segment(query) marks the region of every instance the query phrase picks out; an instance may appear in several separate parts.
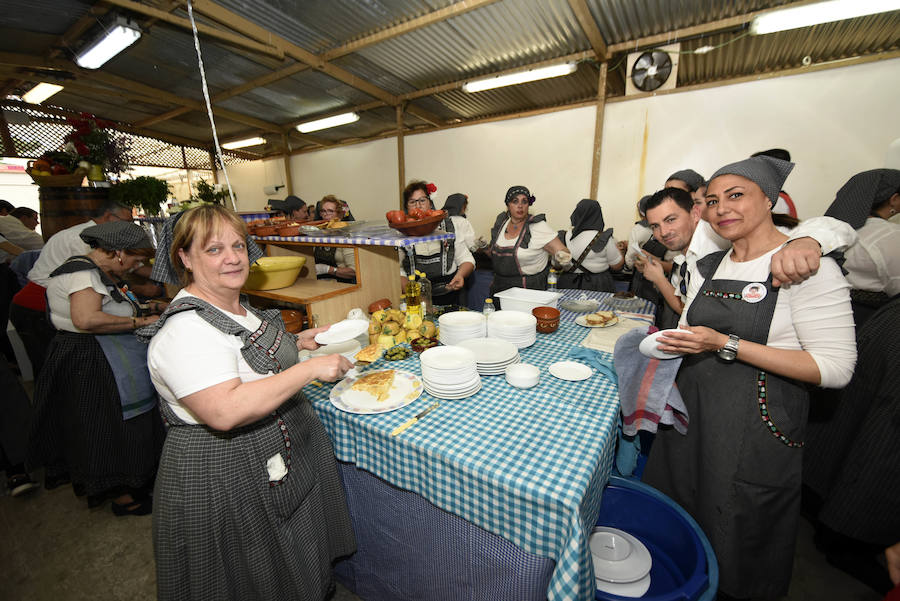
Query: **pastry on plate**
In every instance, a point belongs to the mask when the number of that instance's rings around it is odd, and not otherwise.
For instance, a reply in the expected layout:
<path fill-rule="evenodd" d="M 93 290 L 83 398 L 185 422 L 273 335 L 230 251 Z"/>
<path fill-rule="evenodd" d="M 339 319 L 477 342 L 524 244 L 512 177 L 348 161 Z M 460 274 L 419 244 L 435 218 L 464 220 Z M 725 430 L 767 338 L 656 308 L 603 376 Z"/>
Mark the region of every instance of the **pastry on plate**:
<path fill-rule="evenodd" d="M 612 325 L 618 321 L 618 319 L 613 311 L 598 311 L 597 312 L 588 314 L 585 317 L 586 323 L 592 326 L 605 326 Z"/>
<path fill-rule="evenodd" d="M 371 363 L 375 361 L 380 357 L 384 350 L 382 346 L 376 343 L 375 344 L 371 344 L 363 348 L 355 355 L 355 359 L 362 362 Z"/>
<path fill-rule="evenodd" d="M 351 387 L 351 389 L 368 393 L 375 397 L 378 402 L 386 400 L 390 395 L 395 376 L 395 370 L 385 370 L 368 374 L 358 379 Z"/>

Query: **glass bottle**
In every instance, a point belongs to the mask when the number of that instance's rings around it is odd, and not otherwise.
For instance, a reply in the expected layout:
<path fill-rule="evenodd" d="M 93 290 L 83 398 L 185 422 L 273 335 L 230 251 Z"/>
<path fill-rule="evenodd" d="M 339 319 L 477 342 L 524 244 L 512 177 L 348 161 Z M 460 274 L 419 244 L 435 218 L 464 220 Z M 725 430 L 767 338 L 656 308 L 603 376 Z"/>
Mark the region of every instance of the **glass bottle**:
<path fill-rule="evenodd" d="M 421 286 L 415 279 L 415 275 L 411 274 L 410 273 L 404 294 L 407 307 L 406 311 L 408 315 L 413 314 L 421 314 L 422 310 L 421 302 Z"/>
<path fill-rule="evenodd" d="M 548 275 L 547 286 L 548 284 L 548 291 L 557 291 L 557 281 L 558 277 L 556 269 L 551 268 Z"/>
<path fill-rule="evenodd" d="M 423 317 L 433 314 L 432 286 L 430 281 L 423 272 L 417 270 L 416 273 L 421 288 L 420 292 L 421 298 L 422 313 Z"/>
<path fill-rule="evenodd" d="M 493 298 L 486 298 L 482 309 L 482 313 L 486 316 L 490 314 L 495 312 L 495 307 L 493 303 Z"/>

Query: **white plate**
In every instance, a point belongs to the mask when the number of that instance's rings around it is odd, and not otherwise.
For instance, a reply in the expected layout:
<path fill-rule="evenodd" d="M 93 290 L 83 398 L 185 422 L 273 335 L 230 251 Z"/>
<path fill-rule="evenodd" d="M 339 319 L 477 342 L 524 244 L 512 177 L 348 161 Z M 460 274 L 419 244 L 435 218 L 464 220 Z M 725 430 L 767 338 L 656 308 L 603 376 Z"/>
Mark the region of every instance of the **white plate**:
<path fill-rule="evenodd" d="M 569 300 L 565 300 L 560 303 L 560 306 L 564 309 L 574 312 L 581 312 L 583 313 L 596 311 L 600 304 L 600 302 L 594 299 L 573 299 Z"/>
<path fill-rule="evenodd" d="M 484 315 L 478 312 L 470 311 L 457 311 L 445 313 L 438 318 L 439 325 L 443 328 L 448 326 L 451 328 L 457 327 L 462 328 L 471 328 L 482 324 L 485 320 Z"/>
<path fill-rule="evenodd" d="M 582 315 L 575 318 L 575 323 L 584 327 L 594 328 L 603 327 L 611 327 L 619 323 L 618 316 L 613 320 L 604 324 L 596 325 L 587 323 L 586 315 Z"/>
<path fill-rule="evenodd" d="M 648 573 L 644 578 L 630 583 L 615 583 L 604 581 L 598 578 L 594 580 L 597 590 L 623 597 L 629 597 L 634 598 L 641 597 L 649 590 L 651 582 L 651 577 Z"/>
<path fill-rule="evenodd" d="M 337 343 L 320 346 L 319 348 L 310 352 L 308 356 L 313 357 L 323 356 L 331 354 L 341 354 L 346 357 L 352 362 L 356 362 L 355 355 L 362 349 L 360 344 L 356 339 L 351 339 L 341 343 Z"/>
<path fill-rule="evenodd" d="M 480 377 L 476 375 L 474 378 L 468 378 L 464 381 L 457 384 L 445 384 L 433 382 L 426 378 L 423 378 L 423 384 L 427 389 L 440 392 L 451 393 L 457 393 L 478 388 L 481 382 Z"/>
<path fill-rule="evenodd" d="M 425 388 L 430 395 L 440 399 L 456 400 L 466 398 L 472 396 L 481 390 L 482 384 L 480 380 L 472 389 L 466 391 L 451 393 L 441 392 L 430 389 L 427 385 Z"/>
<path fill-rule="evenodd" d="M 684 330 L 677 328 L 673 329 L 661 330 L 647 336 L 640 342 L 639 347 L 640 352 L 646 356 L 659 359 L 669 359 L 682 356 L 685 353 L 670 353 L 662 351 L 656 348 L 659 345 L 658 338 L 665 335 L 668 332 L 677 331 L 692 334 L 689 330 Z"/>
<path fill-rule="evenodd" d="M 456 346 L 439 346 L 427 349 L 420 354 L 419 358 L 421 364 L 437 370 L 451 370 L 464 369 L 471 366 L 473 369 L 476 363 L 475 356 L 470 350 Z"/>
<path fill-rule="evenodd" d="M 322 345 L 334 344 L 344 342 L 355 338 L 368 331 L 369 324 L 368 320 L 347 319 L 340 322 L 333 324 L 327 331 L 316 334 L 315 341 Z"/>
<path fill-rule="evenodd" d="M 403 407 L 415 401 L 423 392 L 423 385 L 421 380 L 411 372 L 395 370 L 395 377 L 389 397 L 383 401 L 377 401 L 375 397 L 367 392 L 352 389 L 352 385 L 357 381 L 358 377 L 347 377 L 332 388 L 329 399 L 332 404 L 339 409 L 349 413 L 362 414 L 374 414 L 392 411 Z M 366 372 L 365 375 L 378 372 Z"/>
<path fill-rule="evenodd" d="M 551 374 L 560 379 L 572 381 L 577 381 L 586 379 L 591 377 L 593 370 L 588 366 L 582 363 L 573 361 L 562 361 L 551 364 L 548 369 Z"/>
<path fill-rule="evenodd" d="M 649 574 L 652 566 L 652 558 L 650 552 L 641 541 L 629 533 L 615 528 L 604 526 L 598 526 L 593 529 L 589 539 L 595 578 L 610 583 L 630 583 L 644 578 Z"/>
<path fill-rule="evenodd" d="M 531 328 L 535 327 L 537 320 L 535 316 L 529 313 L 524 313 L 519 311 L 501 310 L 493 313 L 489 315 L 488 321 L 491 327 L 497 327 L 516 330 Z"/>
<path fill-rule="evenodd" d="M 490 338 L 481 337 L 460 342 L 457 346 L 468 349 L 474 353 L 476 361 L 479 365 L 484 364 L 493 364 L 506 362 L 514 358 L 518 353 L 517 349 L 514 344 L 502 339 Z"/>

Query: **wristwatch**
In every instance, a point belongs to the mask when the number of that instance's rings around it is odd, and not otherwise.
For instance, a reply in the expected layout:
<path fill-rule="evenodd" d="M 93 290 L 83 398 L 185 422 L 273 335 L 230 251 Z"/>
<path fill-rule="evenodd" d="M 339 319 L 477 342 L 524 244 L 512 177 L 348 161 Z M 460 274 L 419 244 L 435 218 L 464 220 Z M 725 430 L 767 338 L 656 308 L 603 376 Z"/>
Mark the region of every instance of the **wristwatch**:
<path fill-rule="evenodd" d="M 734 334 L 730 334 L 728 340 L 723 348 L 718 350 L 717 353 L 718 357 L 724 361 L 728 362 L 732 362 L 736 359 L 740 338 Z"/>

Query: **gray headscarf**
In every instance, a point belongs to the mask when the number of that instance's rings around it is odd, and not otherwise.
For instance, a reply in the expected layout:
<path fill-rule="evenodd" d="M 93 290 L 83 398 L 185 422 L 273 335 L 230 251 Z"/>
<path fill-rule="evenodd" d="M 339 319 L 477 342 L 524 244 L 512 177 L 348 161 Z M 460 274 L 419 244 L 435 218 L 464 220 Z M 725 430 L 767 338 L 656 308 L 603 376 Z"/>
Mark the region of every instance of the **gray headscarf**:
<path fill-rule="evenodd" d="M 729 174 L 741 176 L 757 184 L 770 202 L 772 208 L 776 204 L 784 182 L 794 167 L 794 163 L 767 156 L 757 156 L 724 166 L 716 171 L 710 178 L 710 182 L 719 176 Z"/>
<path fill-rule="evenodd" d="M 182 285 L 177 272 L 171 264 L 169 256 L 170 249 L 173 242 L 175 225 L 185 212 L 179 212 L 166 219 L 159 237 L 157 249 L 151 275 L 151 280 L 176 285 Z M 254 263 L 264 256 L 263 252 L 253 239 L 248 235 L 246 239 L 247 250 L 250 264 Z"/>
<path fill-rule="evenodd" d="M 837 193 L 835 199 L 824 215 L 847 222 L 855 229 L 862 228 L 874 208 L 885 202 L 894 194 L 900 192 L 900 170 L 883 168 L 861 172 L 851 177 Z"/>
<path fill-rule="evenodd" d="M 685 170 L 680 170 L 670 175 L 666 181 L 673 180 L 679 180 L 685 182 L 689 187 L 691 192 L 695 192 L 706 183 L 703 177 L 695 171 L 691 169 L 683 169 Z"/>
<path fill-rule="evenodd" d="M 111 221 L 85 228 L 80 234 L 82 240 L 93 248 L 102 248 L 108 250 L 143 249 L 153 248 L 152 242 L 143 228 L 133 222 L 119 221 Z"/>
<path fill-rule="evenodd" d="M 447 197 L 442 210 L 447 211 L 449 216 L 461 216 L 463 208 L 466 204 L 467 200 L 467 195 L 460 193 L 453 193 Z"/>

